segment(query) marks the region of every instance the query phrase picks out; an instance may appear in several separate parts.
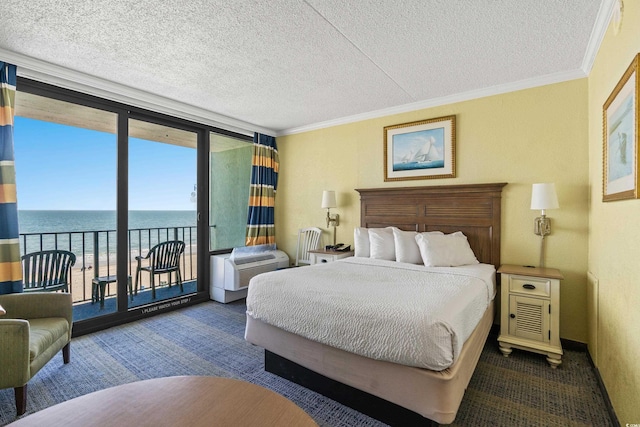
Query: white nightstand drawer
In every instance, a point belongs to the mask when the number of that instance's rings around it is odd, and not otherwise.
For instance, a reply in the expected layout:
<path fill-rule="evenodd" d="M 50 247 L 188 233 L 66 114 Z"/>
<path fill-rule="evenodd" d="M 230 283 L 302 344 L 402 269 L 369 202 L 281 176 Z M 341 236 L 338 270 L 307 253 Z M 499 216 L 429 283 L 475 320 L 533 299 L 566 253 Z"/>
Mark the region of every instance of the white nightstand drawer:
<path fill-rule="evenodd" d="M 336 260 L 352 256 L 354 255 L 354 251 L 335 251 L 317 250 L 309 251 L 310 261 L 312 265 L 315 264 L 328 263 L 336 261 Z"/>
<path fill-rule="evenodd" d="M 337 259 L 335 255 L 315 255 L 315 260 L 314 264 L 321 263 L 326 263 L 335 261 Z"/>
<path fill-rule="evenodd" d="M 509 287 L 510 292 L 515 293 L 519 293 L 525 295 L 534 295 L 548 297 L 550 296 L 550 280 L 542 278 L 519 276 L 510 276 Z"/>

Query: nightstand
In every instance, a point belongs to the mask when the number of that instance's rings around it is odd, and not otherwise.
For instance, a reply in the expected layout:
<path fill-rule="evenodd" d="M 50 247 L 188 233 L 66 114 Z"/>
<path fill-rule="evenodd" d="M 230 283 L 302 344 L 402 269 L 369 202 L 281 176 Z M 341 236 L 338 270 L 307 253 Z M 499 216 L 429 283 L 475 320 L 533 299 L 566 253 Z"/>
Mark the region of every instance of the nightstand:
<path fill-rule="evenodd" d="M 561 359 L 563 352 L 560 341 L 559 330 L 560 297 L 559 290 L 563 275 L 559 270 L 551 268 L 534 268 L 511 265 L 502 265 L 497 272 L 501 274 L 501 317 L 500 334 L 498 339 L 501 352 L 506 358 L 512 353 L 512 347 L 544 354 L 553 369 L 562 363 Z"/>
<path fill-rule="evenodd" d="M 329 263 L 338 260 L 338 259 L 350 257 L 354 255 L 354 251 L 338 251 L 316 250 L 309 251 L 311 264 Z"/>

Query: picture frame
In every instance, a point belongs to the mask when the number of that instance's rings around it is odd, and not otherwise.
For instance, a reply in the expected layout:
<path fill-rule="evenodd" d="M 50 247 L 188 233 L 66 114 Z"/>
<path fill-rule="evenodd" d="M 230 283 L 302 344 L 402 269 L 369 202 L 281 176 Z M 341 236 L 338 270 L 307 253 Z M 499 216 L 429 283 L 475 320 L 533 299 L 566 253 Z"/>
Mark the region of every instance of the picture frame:
<path fill-rule="evenodd" d="M 393 181 L 447 178 L 454 178 L 456 174 L 456 115 L 447 116 L 384 127 L 384 182 Z"/>
<path fill-rule="evenodd" d="M 637 72 L 640 58 L 640 54 L 637 54 L 627 69 L 603 106 L 603 202 L 638 198 L 639 181 L 638 176 L 638 109 L 639 89 Z"/>

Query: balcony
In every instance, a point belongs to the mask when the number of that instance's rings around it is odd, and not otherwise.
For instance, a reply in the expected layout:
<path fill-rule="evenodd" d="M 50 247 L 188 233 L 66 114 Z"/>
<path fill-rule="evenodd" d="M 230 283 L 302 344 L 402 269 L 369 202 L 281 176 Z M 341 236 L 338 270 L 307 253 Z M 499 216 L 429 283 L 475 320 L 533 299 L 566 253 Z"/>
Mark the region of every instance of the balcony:
<path fill-rule="evenodd" d="M 20 233 L 22 254 L 43 250 L 56 249 L 68 250 L 76 254 L 76 262 L 71 271 L 70 278 L 70 291 L 74 305 L 74 321 L 82 320 L 116 311 L 116 282 L 106 284 L 104 308 L 97 302 L 92 301 L 92 280 L 96 277 L 116 275 L 116 230 L 95 231 L 52 232 L 48 233 Z M 142 228 L 128 229 L 128 268 L 127 275 L 131 277 L 133 287 L 135 288 L 136 256 L 144 256 L 150 248 L 158 243 L 169 240 L 181 240 L 185 242 L 185 250 L 180 259 L 180 268 L 183 284 L 182 293 L 176 282 L 176 274 L 171 275 L 173 283 L 169 283 L 168 275 L 155 275 L 156 299 L 151 298 L 150 275 L 144 272 L 140 274 L 139 289 L 132 299 L 128 296 L 129 307 L 136 307 L 162 300 L 195 293 L 197 274 L 197 242 L 195 226 L 179 226 L 177 227 Z"/>

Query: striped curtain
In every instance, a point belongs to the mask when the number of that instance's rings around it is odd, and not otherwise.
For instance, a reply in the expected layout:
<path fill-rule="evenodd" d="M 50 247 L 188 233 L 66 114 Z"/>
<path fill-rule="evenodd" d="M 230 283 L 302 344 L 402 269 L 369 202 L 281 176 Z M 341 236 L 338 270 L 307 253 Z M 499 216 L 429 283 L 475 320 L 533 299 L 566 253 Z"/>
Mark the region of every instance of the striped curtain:
<path fill-rule="evenodd" d="M 265 244 L 275 244 L 274 208 L 279 168 L 278 152 L 275 137 L 256 133 L 253 140 L 253 149 L 251 183 L 247 229 L 246 234 L 246 245 L 251 246 Z"/>
<path fill-rule="evenodd" d="M 16 85 L 16 66 L 0 61 L 0 294 L 22 292 L 22 278 L 17 209 L 17 200 L 15 178 L 13 132 Z"/>

